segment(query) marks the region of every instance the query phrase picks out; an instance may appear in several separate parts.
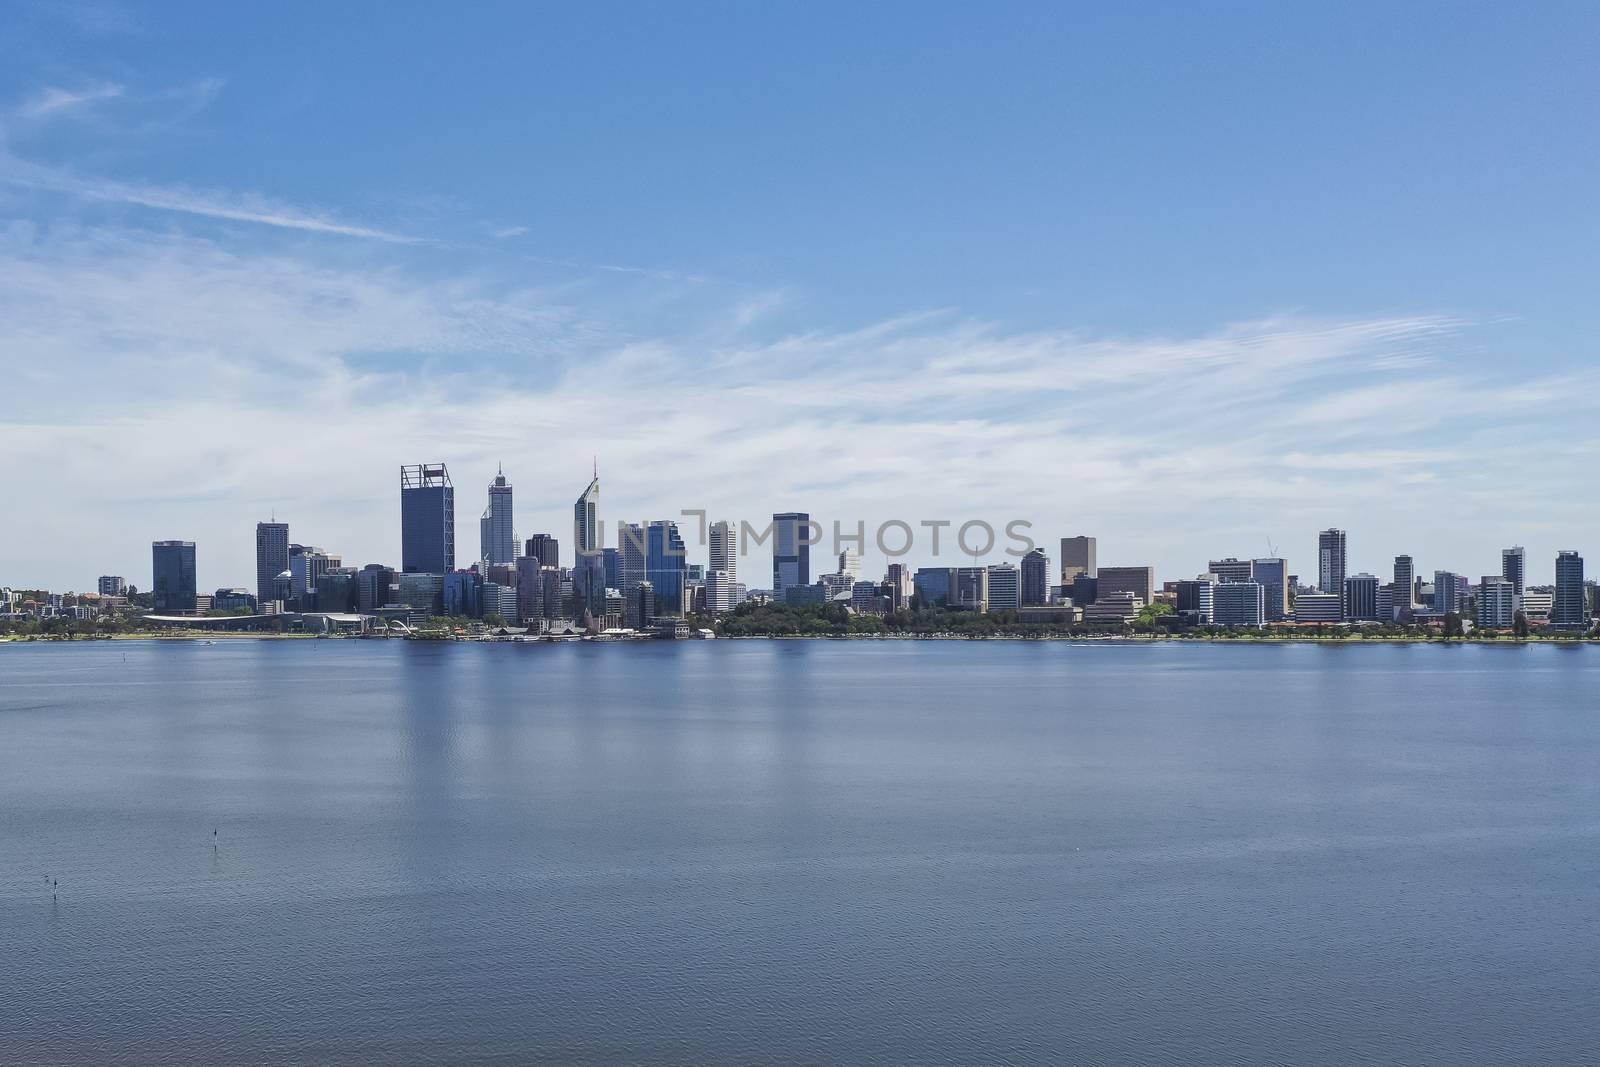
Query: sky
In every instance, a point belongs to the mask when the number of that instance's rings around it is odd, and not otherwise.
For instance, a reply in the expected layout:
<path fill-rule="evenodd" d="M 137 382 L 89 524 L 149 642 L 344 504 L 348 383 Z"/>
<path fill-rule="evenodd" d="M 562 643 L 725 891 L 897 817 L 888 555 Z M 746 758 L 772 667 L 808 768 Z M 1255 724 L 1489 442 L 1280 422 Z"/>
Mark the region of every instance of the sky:
<path fill-rule="evenodd" d="M 605 521 L 675 518 L 685 508 L 756 525 L 791 509 L 868 533 L 866 571 L 882 573 L 871 531 L 896 519 L 920 532 L 906 563 L 934 563 L 924 521 L 1023 521 L 1054 558 L 1061 535 L 1096 534 L 1101 564 L 1153 564 L 1163 580 L 1194 575 L 1213 557 L 1279 555 L 1314 580 L 1317 530 L 1347 528 L 1352 569 L 1387 574 L 1395 553 L 1414 554 L 1419 572 L 1497 573 L 1501 546 L 1527 545 L 1531 581 L 1549 581 L 1558 548 L 1600 553 L 1597 198 L 1600 6 L 1452 4 L 607 4 L 50 4 L 8 0 L 0 15 L 0 585 L 84 590 L 108 572 L 148 587 L 152 539 L 195 540 L 201 589 L 253 584 L 253 524 L 272 515 L 351 565 L 399 560 L 399 465 L 445 461 L 456 486 L 459 563 L 478 553 L 477 520 L 498 463 L 516 487 L 518 535 L 553 531 L 570 554 L 571 505 L 598 461 Z M 770 549 L 753 547 L 740 577 L 766 585 Z M 938 563 L 968 563 L 946 533 Z"/>

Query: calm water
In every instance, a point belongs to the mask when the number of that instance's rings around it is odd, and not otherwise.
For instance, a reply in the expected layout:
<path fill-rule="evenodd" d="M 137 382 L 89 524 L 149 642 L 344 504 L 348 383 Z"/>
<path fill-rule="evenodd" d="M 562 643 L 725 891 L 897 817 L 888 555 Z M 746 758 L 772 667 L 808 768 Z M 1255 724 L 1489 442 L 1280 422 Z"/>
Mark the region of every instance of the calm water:
<path fill-rule="evenodd" d="M 42 1063 L 1592 1063 L 1600 1059 L 1600 649 L 758 642 L 545 646 L 249 642 L 0 646 L 0 1063 Z"/>

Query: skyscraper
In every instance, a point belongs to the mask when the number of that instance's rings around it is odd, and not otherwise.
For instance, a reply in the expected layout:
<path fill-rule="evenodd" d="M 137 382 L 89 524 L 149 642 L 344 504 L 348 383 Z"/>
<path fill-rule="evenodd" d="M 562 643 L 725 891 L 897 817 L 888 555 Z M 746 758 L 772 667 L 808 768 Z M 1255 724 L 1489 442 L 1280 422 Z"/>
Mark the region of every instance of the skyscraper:
<path fill-rule="evenodd" d="M 1283 558 L 1272 557 L 1251 560 L 1251 579 L 1263 586 L 1265 618 L 1267 622 L 1280 622 L 1288 618 L 1290 586 L 1286 562 Z"/>
<path fill-rule="evenodd" d="M 527 539 L 525 547 L 525 556 L 535 558 L 541 566 L 552 567 L 559 567 L 559 542 L 553 535 L 539 533 Z"/>
<path fill-rule="evenodd" d="M 578 553 L 572 575 L 574 603 L 574 613 L 580 620 L 587 613 L 590 619 L 598 621 L 604 618 L 606 585 L 604 556 L 602 551 L 587 551 Z"/>
<path fill-rule="evenodd" d="M 709 543 L 708 566 L 708 574 L 713 575 L 720 573 L 731 579 L 737 578 L 737 549 L 733 524 L 725 520 L 719 520 L 710 524 L 708 532 Z"/>
<path fill-rule="evenodd" d="M 1480 581 L 1477 604 L 1477 622 L 1479 626 L 1488 629 L 1509 629 L 1515 624 L 1516 605 L 1515 582 L 1503 576 L 1487 575 Z"/>
<path fill-rule="evenodd" d="M 1586 593 L 1584 581 L 1584 561 L 1576 551 L 1560 551 L 1556 563 L 1556 585 L 1550 621 L 1554 626 L 1571 629 L 1587 629 L 1589 618 L 1586 603 Z"/>
<path fill-rule="evenodd" d="M 1521 601 L 1525 592 L 1525 549 L 1519 545 L 1502 550 L 1502 577 L 1511 582 L 1517 610 L 1521 609 Z"/>
<path fill-rule="evenodd" d="M 152 590 L 154 611 L 159 612 L 195 611 L 197 595 L 195 542 L 176 540 L 152 542 Z"/>
<path fill-rule="evenodd" d="M 1403 621 L 1411 618 L 1415 608 L 1415 569 L 1413 557 L 1407 555 L 1395 556 L 1393 572 L 1393 601 L 1395 617 Z"/>
<path fill-rule="evenodd" d="M 274 580 L 289 567 L 289 524 L 270 521 L 256 523 L 256 592 L 258 605 L 264 606 L 274 598 Z"/>
<path fill-rule="evenodd" d="M 1331 528 L 1319 533 L 1318 544 L 1319 566 L 1319 588 L 1322 592 L 1342 595 L 1347 566 L 1347 550 L 1346 531 Z"/>
<path fill-rule="evenodd" d="M 1042 547 L 1035 547 L 1023 557 L 1020 568 L 1021 576 L 1020 603 L 1025 606 L 1041 606 L 1047 604 L 1049 599 L 1050 569 L 1050 559 Z"/>
<path fill-rule="evenodd" d="M 809 556 L 812 534 L 809 513 L 781 513 L 773 515 L 773 587 L 775 596 L 781 600 L 787 587 L 797 585 L 809 585 L 811 581 Z M 660 590 L 657 594 L 658 607 L 660 600 Z"/>
<path fill-rule="evenodd" d="M 655 615 L 660 616 L 681 616 L 685 611 L 684 596 L 687 574 L 687 563 L 684 543 L 674 522 L 659 519 L 650 523 L 646 530 L 646 577 L 653 587 Z"/>
<path fill-rule="evenodd" d="M 603 546 L 599 529 L 598 506 L 600 490 L 596 465 L 589 484 L 574 504 L 574 543 L 575 559 L 585 553 L 602 551 Z M 596 617 L 603 613 L 603 609 L 596 613 Z"/>
<path fill-rule="evenodd" d="M 513 488 L 499 468 L 495 478 L 488 488 L 488 506 L 480 520 L 480 558 L 489 564 L 508 565 L 514 563 L 517 553 L 513 514 Z"/>
<path fill-rule="evenodd" d="M 1434 600 L 1433 609 L 1436 614 L 1457 613 L 1461 608 L 1458 577 L 1455 573 L 1447 571 L 1436 571 L 1434 578 Z"/>
<path fill-rule="evenodd" d="M 1073 577 L 1080 574 L 1092 578 L 1098 577 L 1097 560 L 1097 538 L 1090 536 L 1063 537 L 1060 542 L 1061 562 L 1061 575 L 1063 582 L 1070 582 Z"/>
<path fill-rule="evenodd" d="M 987 610 L 991 612 L 1014 611 L 1021 606 L 1021 574 L 1018 567 L 1008 562 L 998 563 L 987 567 L 988 603 Z"/>
<path fill-rule="evenodd" d="M 1363 573 L 1349 576 L 1345 579 L 1342 603 L 1343 616 L 1347 621 L 1363 622 L 1380 621 L 1381 615 L 1378 601 L 1380 582 L 1376 575 Z M 1393 618 L 1381 620 L 1391 622 Z"/>
<path fill-rule="evenodd" d="M 452 485 L 445 464 L 406 465 L 401 468 L 402 572 L 444 575 L 455 568 L 454 522 L 455 514 Z"/>

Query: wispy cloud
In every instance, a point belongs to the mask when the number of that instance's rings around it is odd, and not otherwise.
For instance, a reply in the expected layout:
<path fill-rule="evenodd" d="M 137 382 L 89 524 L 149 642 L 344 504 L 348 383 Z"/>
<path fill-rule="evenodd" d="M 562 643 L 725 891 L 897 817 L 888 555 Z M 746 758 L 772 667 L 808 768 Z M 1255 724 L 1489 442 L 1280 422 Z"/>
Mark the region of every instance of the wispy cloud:
<path fill-rule="evenodd" d="M 530 232 L 529 228 L 525 226 L 513 226 L 495 230 L 492 235 L 498 239 L 508 239 L 526 235 Z"/>
<path fill-rule="evenodd" d="M 1430 549 L 1466 571 L 1503 536 L 1536 541 L 1542 524 L 1594 522 L 1587 495 L 1559 488 L 1587 483 L 1581 454 L 1544 449 L 1521 428 L 1584 436 L 1600 371 L 1578 368 L 1503 387 L 1491 371 L 1372 370 L 1386 352 L 1449 344 L 1472 325 L 1444 315 L 1333 322 L 1295 316 L 1229 325 L 1190 337 L 1089 336 L 1073 331 L 1020 333 L 944 311 L 895 316 L 851 330 L 757 333 L 765 300 L 737 291 L 700 327 L 650 331 L 629 313 L 639 282 L 618 280 L 621 301 L 593 289 L 528 291 L 484 275 L 440 278 L 404 257 L 323 256 L 134 230 L 0 230 L 0 370 L 17 395 L 72 398 L 70 403 L 12 407 L 0 447 L 15 496 L 53 500 L 51 537 L 0 544 L 0 570 L 68 585 L 86 558 L 138 570 L 146 540 L 187 536 L 203 543 L 203 582 L 233 583 L 249 572 L 249 522 L 274 505 L 310 537 L 361 561 L 394 556 L 393 466 L 424 457 L 450 461 L 466 515 L 475 505 L 470 487 L 502 458 L 518 484 L 523 529 L 561 528 L 564 470 L 580 476 L 597 446 L 607 478 L 607 518 L 670 515 L 686 505 L 751 519 L 796 506 L 839 519 L 1029 517 L 1042 535 L 1097 531 L 1109 561 L 1157 563 L 1167 575 L 1199 569 L 1208 553 L 1253 552 L 1269 533 L 1301 560 L 1310 551 L 1290 540 L 1331 524 L 1352 526 L 1357 566 L 1377 567 L 1382 552 Z M 1442 425 L 1424 417 L 1432 403 L 1473 417 Z M 1508 526 L 1450 521 L 1455 514 L 1503 514 Z M 116 515 L 117 538 L 104 536 L 106 515 Z"/>
<path fill-rule="evenodd" d="M 123 86 L 111 83 L 103 83 L 74 90 L 56 87 L 43 89 L 22 103 L 16 110 L 16 114 L 23 119 L 33 121 L 78 111 L 97 103 L 122 97 L 124 93 Z"/>
<path fill-rule="evenodd" d="M 377 240 L 395 243 L 416 243 L 422 238 L 339 219 L 330 213 L 311 210 L 256 194 L 244 194 L 177 186 L 164 186 L 77 175 L 67 169 L 43 166 L 0 154 L 0 182 L 94 201 L 111 202 L 186 215 L 316 233 Z"/>

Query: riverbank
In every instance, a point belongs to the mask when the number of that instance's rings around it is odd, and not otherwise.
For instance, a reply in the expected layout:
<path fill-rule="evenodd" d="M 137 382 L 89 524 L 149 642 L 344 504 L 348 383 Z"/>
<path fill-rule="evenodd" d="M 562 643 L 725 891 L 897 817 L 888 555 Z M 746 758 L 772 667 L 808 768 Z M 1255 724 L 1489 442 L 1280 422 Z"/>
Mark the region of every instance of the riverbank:
<path fill-rule="evenodd" d="M 1452 637 L 1417 635 L 1368 636 L 1359 634 L 1331 635 L 1287 634 L 1282 635 L 1064 634 L 865 633 L 861 634 L 822 634 L 718 635 L 714 640 L 741 641 L 868 641 L 1039 642 L 1138 644 L 1162 643 L 1372 645 L 1406 645 L 1410 644 L 1502 646 L 1531 645 L 1579 646 L 1600 644 L 1600 637 Z M 150 632 L 70 637 L 50 635 L 0 636 L 0 644 L 51 643 L 84 644 L 135 641 L 216 643 L 221 641 L 408 640 L 484 643 L 513 643 L 500 638 L 468 636 L 420 636 L 407 638 L 396 635 L 330 635 L 297 633 L 193 632 L 176 633 Z M 537 634 L 516 643 L 533 643 L 542 639 Z M 656 640 L 642 636 L 636 640 Z"/>

